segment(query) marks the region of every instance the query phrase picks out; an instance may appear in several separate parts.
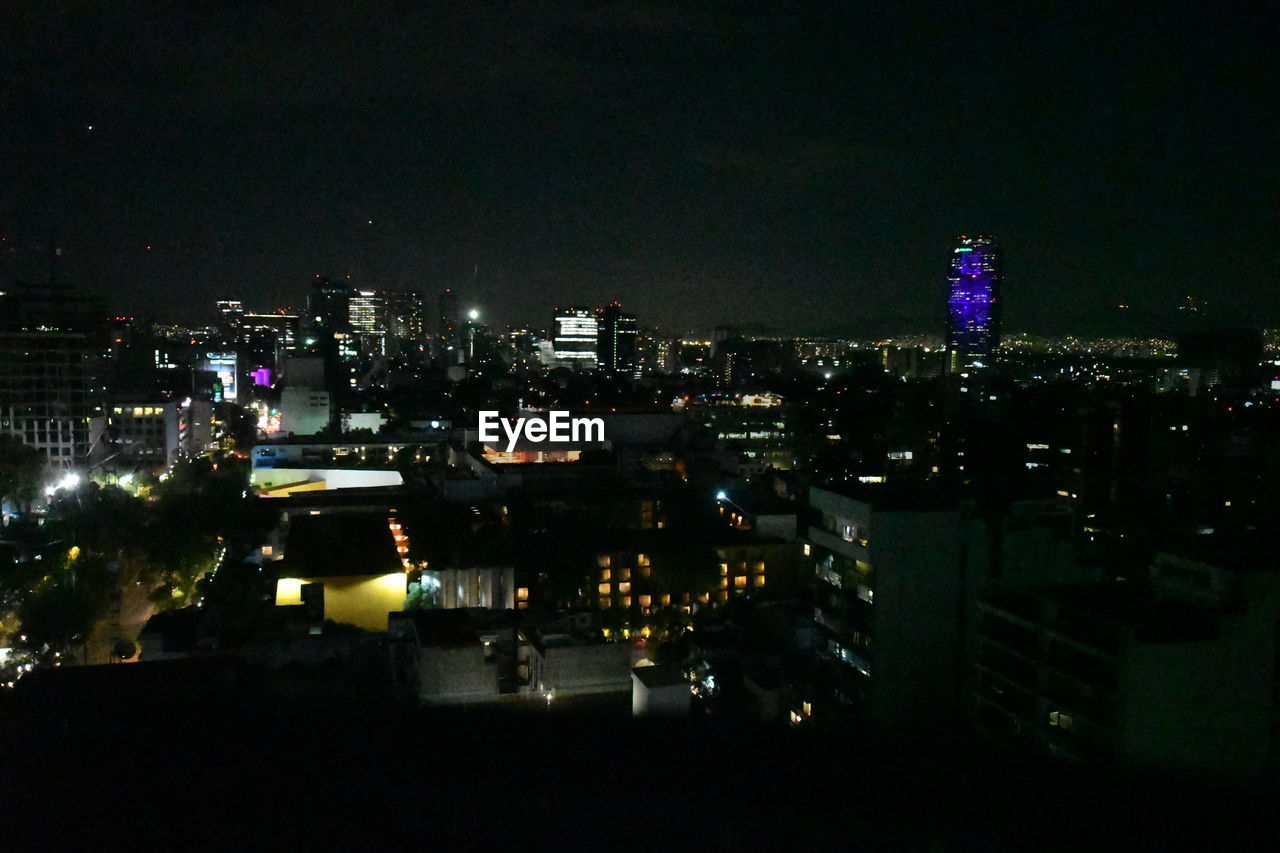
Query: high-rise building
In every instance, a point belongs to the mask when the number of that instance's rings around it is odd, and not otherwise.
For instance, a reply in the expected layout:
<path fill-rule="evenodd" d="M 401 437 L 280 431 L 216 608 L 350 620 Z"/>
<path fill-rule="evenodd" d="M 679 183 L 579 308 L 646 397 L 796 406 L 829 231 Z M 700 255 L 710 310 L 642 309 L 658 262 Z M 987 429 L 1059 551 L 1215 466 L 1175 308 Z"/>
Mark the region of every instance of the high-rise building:
<path fill-rule="evenodd" d="M 286 356 L 295 353 L 298 343 L 299 316 L 289 314 L 266 314 L 246 313 L 243 318 L 238 343 L 246 359 L 247 366 L 252 369 L 266 368 L 274 374 L 278 373 Z"/>
<path fill-rule="evenodd" d="M 307 298 L 307 311 L 306 325 L 333 331 L 347 331 L 350 324 L 350 301 L 354 293 L 353 288 L 341 283 L 336 284 L 326 277 L 317 275 L 312 281 Z"/>
<path fill-rule="evenodd" d="M 1001 259 L 1000 249 L 994 238 L 982 236 L 973 237 L 961 236 L 953 250 L 950 266 L 946 333 L 947 365 L 949 371 L 988 366 L 999 343 L 1002 290 Z"/>
<path fill-rule="evenodd" d="M 242 304 L 239 300 L 218 300 L 216 306 L 223 331 L 234 333 L 240 328 L 245 315 L 245 311 Z"/>
<path fill-rule="evenodd" d="M 385 302 L 387 333 L 390 342 L 388 350 L 402 352 L 407 349 L 416 349 L 426 343 L 426 321 L 423 295 L 415 289 L 406 291 L 383 291 L 381 294 Z"/>
<path fill-rule="evenodd" d="M 42 453 L 50 465 L 65 468 L 88 466 L 90 454 L 106 426 L 99 394 L 106 343 L 105 325 L 97 321 L 93 305 L 72 287 L 60 284 L 37 285 L 18 283 L 0 292 L 0 432 L 10 433 Z"/>
<path fill-rule="evenodd" d="M 385 298 L 382 294 L 369 290 L 360 290 L 351 296 L 349 302 L 349 322 L 358 344 L 359 349 L 366 358 L 384 356 L 387 352 L 387 307 Z"/>
<path fill-rule="evenodd" d="M 622 311 L 621 304 L 615 301 L 604 309 L 598 332 L 597 363 L 600 370 L 609 374 L 639 377 L 639 365 L 637 341 L 637 324 L 635 316 Z"/>
<path fill-rule="evenodd" d="M 911 728 L 926 720 L 944 719 L 958 710 L 961 667 L 958 651 L 962 594 L 960 513 L 948 500 L 922 492 L 901 492 L 886 486 L 861 488 L 811 487 L 809 500 L 817 522 L 810 524 L 803 550 L 812 561 L 816 584 L 815 617 L 822 629 L 820 690 L 814 702 L 825 706 L 821 713 L 833 710 L 889 728 Z"/>
<path fill-rule="evenodd" d="M 437 350 L 439 355 L 458 348 L 461 325 L 461 317 L 459 307 L 459 300 L 457 292 L 450 288 L 446 288 L 439 295 L 437 301 L 437 323 L 436 328 Z"/>
<path fill-rule="evenodd" d="M 335 284 L 325 277 L 317 275 L 312 282 L 307 301 L 308 309 L 304 325 L 302 350 L 323 356 L 325 367 L 325 383 L 327 390 L 337 398 L 354 387 L 356 381 L 355 372 L 357 365 L 358 348 L 351 324 L 350 303 L 356 291 L 346 284 Z"/>
<path fill-rule="evenodd" d="M 597 351 L 599 336 L 599 317 L 595 311 L 580 306 L 562 309 L 557 308 L 554 313 L 552 338 L 554 359 L 557 365 L 578 368 L 595 368 L 597 361 Z"/>

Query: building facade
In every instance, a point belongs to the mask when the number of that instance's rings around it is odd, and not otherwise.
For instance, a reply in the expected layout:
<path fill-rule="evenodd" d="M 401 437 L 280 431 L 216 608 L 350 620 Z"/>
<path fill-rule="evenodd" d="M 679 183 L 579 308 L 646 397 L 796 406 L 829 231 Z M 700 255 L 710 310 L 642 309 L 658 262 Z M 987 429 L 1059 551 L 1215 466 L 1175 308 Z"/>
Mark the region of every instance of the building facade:
<path fill-rule="evenodd" d="M 953 250 L 950 264 L 946 331 L 947 367 L 950 372 L 989 366 L 999 343 L 1002 293 L 1001 254 L 999 246 L 993 238 L 981 236 L 973 237 L 962 236 Z"/>

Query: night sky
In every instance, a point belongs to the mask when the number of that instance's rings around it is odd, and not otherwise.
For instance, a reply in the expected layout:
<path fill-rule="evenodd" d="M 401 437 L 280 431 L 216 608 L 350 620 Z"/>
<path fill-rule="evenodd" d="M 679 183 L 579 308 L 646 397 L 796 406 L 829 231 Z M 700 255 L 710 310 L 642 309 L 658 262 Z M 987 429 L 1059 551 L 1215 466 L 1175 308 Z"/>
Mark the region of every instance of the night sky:
<path fill-rule="evenodd" d="M 960 233 L 993 232 L 1006 248 L 1007 327 L 1058 330 L 1091 324 L 1121 298 L 1135 304 L 1136 322 L 1165 321 L 1183 294 L 1197 294 L 1228 319 L 1280 324 L 1280 133 L 1275 22 L 1248 8 L 1120 3 L 937 5 L 890 2 L 786 3 L 359 2 L 6 3 L 0 15 L 0 233 L 9 245 L 64 246 L 60 276 L 101 291 L 116 310 L 201 319 L 217 298 L 242 298 L 251 309 L 297 303 L 315 272 L 373 287 L 456 288 L 493 323 L 546 321 L 550 305 L 621 300 L 646 322 L 685 330 L 729 322 L 785 332 L 938 329 L 950 239 Z M 6 278 L 28 271 L 36 251 L 5 252 Z"/>

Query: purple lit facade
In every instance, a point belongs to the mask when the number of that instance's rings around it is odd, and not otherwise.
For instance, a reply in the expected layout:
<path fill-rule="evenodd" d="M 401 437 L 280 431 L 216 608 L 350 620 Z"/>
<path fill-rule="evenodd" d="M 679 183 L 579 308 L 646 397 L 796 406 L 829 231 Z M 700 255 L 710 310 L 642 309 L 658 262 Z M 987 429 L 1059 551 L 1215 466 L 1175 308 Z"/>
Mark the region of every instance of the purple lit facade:
<path fill-rule="evenodd" d="M 948 365 L 952 369 L 987 366 L 999 342 L 1001 289 L 1000 250 L 993 237 L 960 237 L 953 250 L 949 279 L 947 330 Z"/>

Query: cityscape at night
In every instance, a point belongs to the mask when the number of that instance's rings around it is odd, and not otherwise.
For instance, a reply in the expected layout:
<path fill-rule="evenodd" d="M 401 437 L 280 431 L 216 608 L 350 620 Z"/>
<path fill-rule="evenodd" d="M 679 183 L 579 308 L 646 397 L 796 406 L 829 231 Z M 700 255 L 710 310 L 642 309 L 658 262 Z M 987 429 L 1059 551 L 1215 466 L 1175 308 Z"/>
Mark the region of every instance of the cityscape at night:
<path fill-rule="evenodd" d="M 4 8 L 0 232 L 0 838 L 16 849 L 501 849 L 928 850 L 1259 849 L 1273 845 L 1280 778 L 1280 567 L 1270 535 L 1280 523 L 1280 323 L 1274 45 L 1257 10 L 1190 5 L 1153 14 L 1085 2 L 1059 12 L 1022 5 L 728 2 L 116 4 L 79 0 Z"/>

